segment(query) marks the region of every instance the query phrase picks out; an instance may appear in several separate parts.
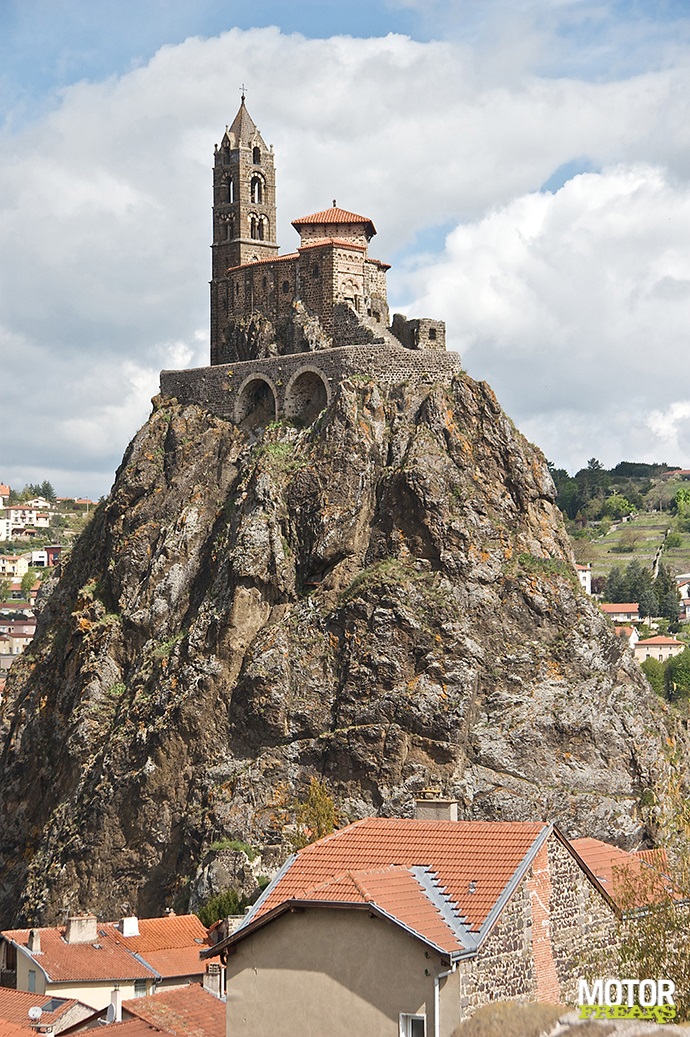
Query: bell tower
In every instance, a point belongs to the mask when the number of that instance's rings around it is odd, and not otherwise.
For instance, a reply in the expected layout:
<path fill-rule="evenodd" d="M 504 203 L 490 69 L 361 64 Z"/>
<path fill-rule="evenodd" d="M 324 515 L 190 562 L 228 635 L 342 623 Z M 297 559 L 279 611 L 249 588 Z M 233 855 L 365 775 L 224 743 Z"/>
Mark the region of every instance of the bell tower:
<path fill-rule="evenodd" d="M 231 126 L 227 127 L 220 145 L 215 147 L 213 183 L 213 229 L 211 297 L 211 353 L 213 357 L 219 331 L 219 300 L 227 296 L 227 269 L 276 256 L 278 251 L 276 240 L 276 193 L 273 149 L 267 146 L 247 110 L 243 88 L 240 107 Z"/>

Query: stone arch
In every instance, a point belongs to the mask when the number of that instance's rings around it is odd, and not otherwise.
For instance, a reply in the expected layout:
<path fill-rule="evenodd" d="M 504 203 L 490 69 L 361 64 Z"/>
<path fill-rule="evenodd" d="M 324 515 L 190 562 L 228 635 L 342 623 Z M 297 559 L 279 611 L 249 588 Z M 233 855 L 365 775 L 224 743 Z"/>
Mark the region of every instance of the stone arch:
<path fill-rule="evenodd" d="M 292 376 L 287 386 L 285 396 L 285 417 L 307 424 L 311 424 L 329 403 L 331 395 L 329 383 L 323 372 L 314 367 L 303 367 Z"/>
<path fill-rule="evenodd" d="M 269 378 L 259 373 L 253 373 L 246 377 L 239 389 L 235 406 L 235 422 L 246 427 L 259 427 L 277 419 L 277 390 Z"/>

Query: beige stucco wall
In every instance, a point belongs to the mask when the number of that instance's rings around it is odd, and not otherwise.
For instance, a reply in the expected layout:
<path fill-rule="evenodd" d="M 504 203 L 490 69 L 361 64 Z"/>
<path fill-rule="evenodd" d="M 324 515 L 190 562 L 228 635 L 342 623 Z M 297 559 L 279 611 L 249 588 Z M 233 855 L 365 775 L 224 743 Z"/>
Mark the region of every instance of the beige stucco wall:
<path fill-rule="evenodd" d="M 399 1037 L 399 1013 L 427 1014 L 427 1034 L 433 1034 L 434 975 L 443 969 L 440 956 L 386 920 L 370 917 L 367 911 L 312 908 L 284 915 L 241 942 L 227 964 L 227 1037 L 256 1037 L 260 1035 L 349 1037 L 361 1033 L 369 1037 Z M 453 976 L 442 984 L 441 1020 L 448 1005 L 441 1037 L 449 1037 L 457 1020 L 449 1018 L 458 995 L 451 992 Z"/>
<path fill-rule="evenodd" d="M 91 983 L 65 982 L 54 982 L 46 983 L 45 976 L 38 963 L 26 953 L 18 949 L 17 954 L 17 990 L 29 991 L 29 969 L 36 969 L 36 983 L 35 992 L 39 994 L 48 994 L 67 999 L 75 999 L 95 1009 L 105 1008 L 110 1003 L 112 991 L 116 981 L 112 980 Z M 132 999 L 135 995 L 134 981 L 117 981 L 122 995 L 122 1000 Z M 154 982 L 153 977 L 147 986 L 147 993 L 153 993 Z"/>

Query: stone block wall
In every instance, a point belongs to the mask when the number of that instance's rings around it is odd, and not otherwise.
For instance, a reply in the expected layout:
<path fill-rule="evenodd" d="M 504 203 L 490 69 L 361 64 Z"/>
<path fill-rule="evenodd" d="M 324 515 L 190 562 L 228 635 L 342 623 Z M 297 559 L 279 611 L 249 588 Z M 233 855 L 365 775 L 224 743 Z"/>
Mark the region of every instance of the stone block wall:
<path fill-rule="evenodd" d="M 445 322 L 428 318 L 419 318 L 409 319 L 401 314 L 394 314 L 392 326 L 392 332 L 407 349 L 429 349 L 443 352 L 446 348 L 446 333 Z"/>
<path fill-rule="evenodd" d="M 559 840 L 551 839 L 549 847 L 549 864 L 552 880 L 551 912 L 551 939 L 554 962 L 564 1001 L 574 1002 L 577 995 L 577 978 L 584 975 L 587 964 L 595 960 L 603 961 L 604 975 L 612 975 L 611 969 L 615 969 L 616 949 L 616 917 L 613 909 L 586 877 L 570 852 Z M 606 961 L 610 965 L 607 972 Z"/>
<path fill-rule="evenodd" d="M 357 345 L 311 353 L 300 353 L 263 359 L 184 370 L 161 372 L 160 391 L 163 396 L 176 398 L 182 403 L 196 403 L 220 417 L 233 421 L 240 421 L 248 418 L 252 409 L 247 398 L 250 393 L 263 397 L 262 412 L 266 411 L 265 393 L 270 390 L 273 401 L 271 417 L 282 418 L 287 416 L 304 420 L 300 412 L 308 400 L 324 393 L 329 400 L 337 386 L 345 378 L 369 373 L 385 392 L 406 381 L 448 381 L 461 371 L 460 357 L 453 353 L 439 354 L 395 348 L 385 345 Z M 314 378 L 297 381 L 307 373 L 320 380 L 320 386 Z M 293 396 L 298 392 L 302 394 L 300 405 Z"/>

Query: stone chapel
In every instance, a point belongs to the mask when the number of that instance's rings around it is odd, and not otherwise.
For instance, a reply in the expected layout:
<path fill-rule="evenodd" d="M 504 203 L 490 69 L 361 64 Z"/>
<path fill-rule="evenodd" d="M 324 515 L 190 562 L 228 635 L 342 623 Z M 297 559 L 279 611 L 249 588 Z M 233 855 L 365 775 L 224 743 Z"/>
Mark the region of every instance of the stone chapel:
<path fill-rule="evenodd" d="M 184 372 L 161 372 L 161 393 L 206 404 L 215 413 L 254 427 L 283 417 L 310 424 L 329 402 L 335 383 L 353 373 L 372 374 L 386 385 L 432 370 L 448 374 L 459 370 L 459 357 L 445 352 L 445 326 L 442 321 L 425 318 L 410 320 L 396 313 L 389 327 L 386 276 L 389 265 L 369 255 L 369 244 L 377 231 L 371 219 L 336 206 L 291 221 L 301 240 L 295 251 L 281 256 L 276 239 L 276 178 L 273 148 L 267 146 L 247 109 L 243 93 L 238 112 L 215 149 L 213 172 L 213 227 L 210 311 L 210 367 Z"/>

